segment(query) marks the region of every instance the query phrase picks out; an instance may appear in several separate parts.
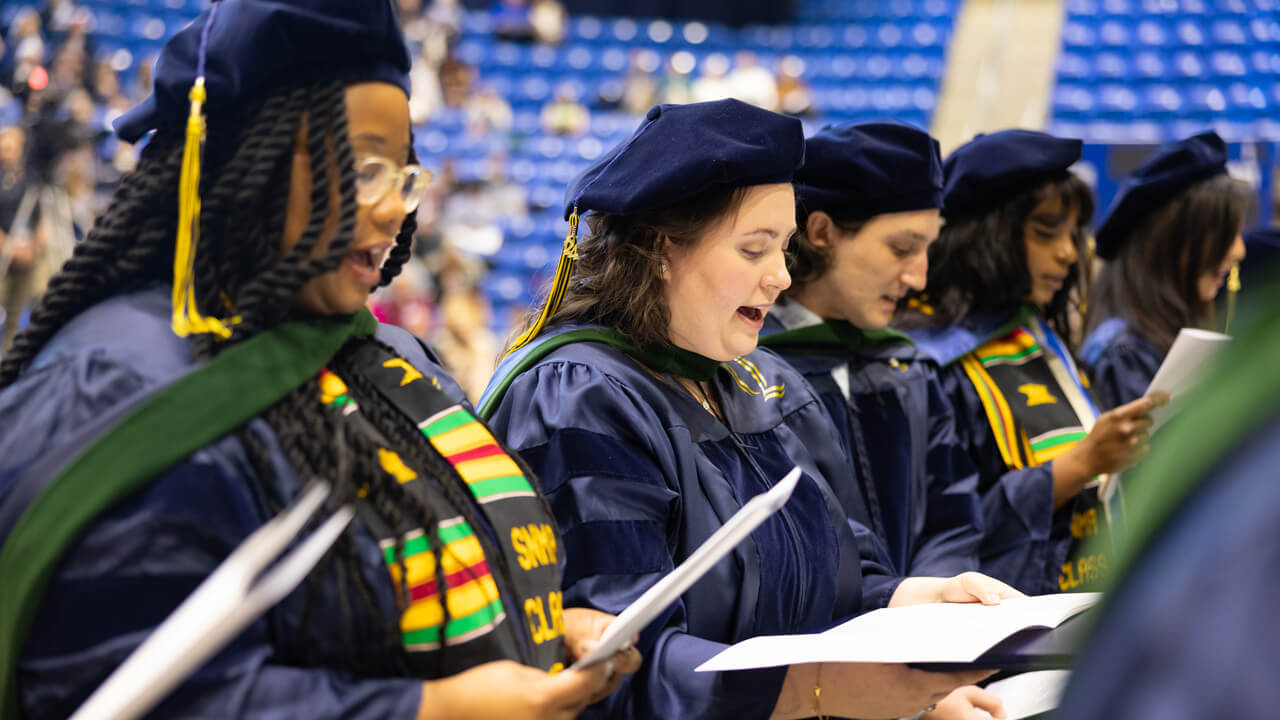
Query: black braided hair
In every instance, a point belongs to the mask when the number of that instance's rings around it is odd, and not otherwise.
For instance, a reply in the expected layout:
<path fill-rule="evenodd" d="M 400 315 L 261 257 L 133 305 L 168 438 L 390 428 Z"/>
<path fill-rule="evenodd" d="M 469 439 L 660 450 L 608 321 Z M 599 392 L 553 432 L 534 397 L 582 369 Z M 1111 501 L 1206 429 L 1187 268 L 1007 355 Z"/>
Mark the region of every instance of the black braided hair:
<path fill-rule="evenodd" d="M 202 313 L 223 317 L 238 313 L 242 319 L 226 342 L 202 334 L 190 338 L 196 358 L 207 358 L 284 320 L 308 280 L 339 268 L 354 236 L 356 205 L 353 154 L 347 132 L 344 86 L 335 84 L 284 91 L 263 101 L 241 137 L 236 151 L 224 167 L 201 179 L 203 204 L 194 272 L 196 294 Z M 143 150 L 137 170 L 124 178 L 109 205 L 63 268 L 53 277 L 30 322 L 0 364 L 0 389 L 14 382 L 49 339 L 80 312 L 109 297 L 171 281 L 177 213 L 176 192 L 183 152 L 182 137 L 158 133 Z M 335 499 L 353 499 L 363 486 L 370 506 L 395 534 L 401 607 L 408 605 L 407 573 L 403 561 L 403 533 L 420 527 L 433 536 L 439 594 L 448 616 L 437 514 L 429 505 L 407 490 L 378 464 L 378 442 L 346 428 L 340 417 L 323 407 L 316 383 L 306 383 L 262 413 L 288 465 L 302 482 L 319 476 L 333 480 Z M 325 577 L 337 576 L 344 622 L 344 665 L 361 674 L 402 674 L 409 668 L 401 641 L 399 617 L 388 618 L 379 612 L 374 588 L 361 570 L 353 524 L 310 579 L 305 616 Z M 404 432 L 405 419 L 369 384 L 352 361 L 354 340 L 334 360 L 331 367 L 350 383 L 362 411 L 387 437 L 388 446 L 414 471 L 439 478 L 447 500 L 475 527 L 475 506 L 451 478 L 451 469 L 418 432 Z M 280 258 L 286 203 L 296 134 L 304 121 L 307 129 L 307 151 L 313 170 L 310 219 L 298 242 Z M 270 508 L 277 511 L 292 498 L 277 497 L 270 449 L 246 424 L 238 432 Z M 415 217 L 409 213 L 382 268 L 380 285 L 390 283 L 410 256 Z M 336 180 L 341 195 L 339 229 L 323 257 L 311 257 L 329 214 L 330 184 Z M 305 639 L 279 651 L 302 663 L 326 662 Z M 483 532 L 476 533 L 488 558 L 501 559 Z M 369 632 L 357 632 L 358 615 Z"/>

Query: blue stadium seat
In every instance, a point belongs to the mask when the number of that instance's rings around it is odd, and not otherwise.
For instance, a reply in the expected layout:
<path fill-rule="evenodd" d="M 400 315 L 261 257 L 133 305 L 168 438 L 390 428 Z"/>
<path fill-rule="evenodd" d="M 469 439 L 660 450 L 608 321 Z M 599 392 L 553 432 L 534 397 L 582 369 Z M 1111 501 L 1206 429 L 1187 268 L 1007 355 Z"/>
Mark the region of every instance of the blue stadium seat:
<path fill-rule="evenodd" d="M 1087 78 L 1091 76 L 1092 70 L 1088 57 L 1082 54 L 1063 50 L 1058 57 L 1056 68 L 1058 77 L 1074 80 Z"/>
<path fill-rule="evenodd" d="M 1174 55 L 1173 61 L 1174 75 L 1188 79 L 1197 79 L 1205 76 L 1206 72 L 1199 53 L 1188 51 L 1180 51 Z"/>
<path fill-rule="evenodd" d="M 1253 74 L 1265 76 L 1280 76 L 1280 48 L 1273 50 L 1254 50 L 1249 57 L 1249 66 L 1250 70 Z"/>
<path fill-rule="evenodd" d="M 1230 46 L 1242 46 L 1248 43 L 1249 34 L 1245 26 L 1236 19 L 1232 18 L 1224 18 L 1214 22 L 1211 27 L 1211 36 L 1216 44 Z"/>
<path fill-rule="evenodd" d="M 1102 44 L 1110 47 L 1127 48 L 1132 44 L 1133 34 L 1128 24 L 1119 20 L 1110 19 L 1102 22 L 1098 28 L 1098 37 Z"/>
<path fill-rule="evenodd" d="M 1176 115 L 1184 106 L 1183 96 L 1175 87 L 1165 84 L 1155 84 L 1145 87 L 1143 95 L 1142 114 L 1147 115 L 1165 117 Z"/>
<path fill-rule="evenodd" d="M 1081 21 L 1069 18 L 1063 25 L 1063 44 L 1069 48 L 1079 48 L 1086 51 L 1092 51 L 1097 42 L 1097 33 L 1092 25 Z"/>
<path fill-rule="evenodd" d="M 1166 78 L 1169 72 L 1168 65 L 1164 56 L 1158 52 L 1150 50 L 1143 50 L 1134 55 L 1132 66 L 1137 75 L 1143 78 L 1157 80 Z"/>
<path fill-rule="evenodd" d="M 1094 59 L 1094 73 L 1100 78 L 1112 80 L 1127 78 L 1130 74 L 1130 69 L 1127 57 L 1123 54 L 1112 51 L 1104 51 L 1097 54 Z"/>
<path fill-rule="evenodd" d="M 1184 19 L 1176 23 L 1175 31 L 1178 42 L 1182 45 L 1196 47 L 1204 45 L 1206 42 L 1205 36 L 1201 28 L 1203 19 Z"/>
<path fill-rule="evenodd" d="M 1210 67 L 1214 75 L 1225 78 L 1241 77 L 1248 74 L 1247 59 L 1240 53 L 1233 50 L 1218 50 L 1210 54 Z"/>
<path fill-rule="evenodd" d="M 1163 23 L 1148 19 L 1139 22 L 1136 27 L 1136 34 L 1138 42 L 1141 46 L 1156 47 L 1163 46 L 1169 43 L 1170 39 L 1169 33 L 1166 26 Z"/>

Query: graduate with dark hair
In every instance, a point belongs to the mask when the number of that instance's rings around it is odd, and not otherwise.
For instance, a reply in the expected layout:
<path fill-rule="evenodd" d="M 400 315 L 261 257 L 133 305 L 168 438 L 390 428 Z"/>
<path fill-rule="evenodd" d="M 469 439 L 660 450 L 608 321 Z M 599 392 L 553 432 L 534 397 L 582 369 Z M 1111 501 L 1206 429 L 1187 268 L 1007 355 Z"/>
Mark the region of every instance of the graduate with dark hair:
<path fill-rule="evenodd" d="M 769 307 L 790 284 L 784 251 L 796 229 L 791 179 L 805 156 L 800 121 L 731 100 L 652 108 L 636 132 L 575 179 L 565 195 L 571 230 L 547 305 L 529 323 L 496 373 L 480 406 L 502 439 L 521 452 L 538 474 L 564 534 L 567 554 L 565 600 L 616 614 L 690 554 L 744 504 L 798 465 L 804 473 L 790 500 L 643 633 L 638 644 L 648 663 L 592 714 L 620 718 L 898 717 L 912 715 L 983 673 L 929 673 L 894 664 L 809 664 L 742 672 L 698 673 L 693 669 L 730 644 L 758 635 L 820 631 L 855 613 L 883 606 L 942 601 L 993 601 L 1013 593 L 1007 586 L 973 572 L 950 578 L 902 578 L 884 566 L 879 542 L 855 497 L 848 512 L 837 496 L 859 486 L 824 403 L 799 373 L 769 351 L 755 347 Z M 591 232 L 579 241 L 574 233 L 583 212 Z"/>
<path fill-rule="evenodd" d="M 927 289 L 909 295 L 899 323 L 942 367 L 942 383 L 956 410 L 958 439 L 981 474 L 979 484 L 984 508 L 985 536 L 980 552 L 983 570 L 1031 594 L 1079 589 L 1102 574 L 1107 559 L 1102 555 L 1075 557 L 1074 548 L 1104 527 L 1107 519 L 1093 482 L 1097 476 L 1127 468 L 1145 451 L 1149 412 L 1155 401 L 1147 398 L 1099 416 L 1075 365 L 1069 343 L 1068 306 L 1083 269 L 1085 230 L 1094 206 L 1088 187 L 1067 169 L 1081 157 L 1082 142 L 1030 131 L 1010 130 L 979 136 L 955 151 L 945 160 L 944 227 L 930 251 Z"/>
<path fill-rule="evenodd" d="M 1275 481 L 1280 457 L 1280 288 L 1257 286 L 1242 308 L 1239 336 L 1224 353 L 1215 373 L 1186 400 L 1185 408 L 1161 433 L 1161 441 L 1133 475 L 1126 553 L 1097 616 L 1091 637 L 1077 657 L 1072 678 L 1053 717 L 1063 720 L 1197 720 L 1203 718 L 1262 718 L 1274 716 L 1280 697 L 1274 670 L 1280 663 L 1280 614 L 1275 613 L 1280 545 L 1280 484 Z"/>
<path fill-rule="evenodd" d="M 1211 328 L 1215 315 L 1215 300 L 1231 273 L 1246 256 L 1242 232 L 1252 202 L 1248 185 L 1227 175 L 1227 147 L 1217 134 L 1209 131 L 1163 147 L 1130 173 L 1096 235 L 1097 255 L 1107 261 L 1091 293 L 1081 357 L 1104 408 L 1119 406 L 1142 396 L 1181 328 Z"/>
<path fill-rule="evenodd" d="M 899 300 L 910 290 L 923 290 L 927 278 L 927 250 L 938 235 L 943 186 L 942 164 L 937 141 L 921 130 L 895 122 L 829 126 L 806 140 L 806 160 L 794 177 L 798 230 L 790 248 L 792 284 L 767 316 L 760 344 L 779 353 L 811 382 L 833 418 L 862 485 L 834 488 L 844 503 L 867 502 L 851 514 L 868 517 L 886 546 L 894 570 L 901 575 L 946 576 L 978 568 L 983 526 L 977 471 L 956 438 L 954 412 L 938 378 L 938 365 L 916 349 L 908 336 L 888 328 Z M 956 690 L 937 713 L 941 718 L 951 703 L 971 713 L 975 703 L 1000 717 L 1000 700 L 975 686 Z"/>
<path fill-rule="evenodd" d="M 415 212 L 429 175 L 413 163 L 407 93 L 409 59 L 389 1 L 222 0 L 168 42 L 157 63 L 155 94 L 118 121 L 119 136 L 134 142 L 153 130 L 138 165 L 50 287 L 0 370 L 0 572 L 6 585 L 0 605 L 0 687 L 4 717 L 65 718 L 240 543 L 319 477 L 332 484 L 334 504 L 356 503 L 358 516 L 302 588 L 254 623 L 156 708 L 154 717 L 460 718 L 567 718 L 613 687 L 605 664 L 584 673 L 548 674 L 588 649 L 611 618 L 593 610 L 562 610 L 560 586 L 564 556 L 554 520 L 524 465 L 496 442 L 425 347 L 399 328 L 379 325 L 363 307 L 372 288 L 390 282 L 409 255 Z M 515 530 L 536 534 L 535 554 L 507 542 Z M 613 669 L 633 671 L 640 658 L 628 652 Z"/>

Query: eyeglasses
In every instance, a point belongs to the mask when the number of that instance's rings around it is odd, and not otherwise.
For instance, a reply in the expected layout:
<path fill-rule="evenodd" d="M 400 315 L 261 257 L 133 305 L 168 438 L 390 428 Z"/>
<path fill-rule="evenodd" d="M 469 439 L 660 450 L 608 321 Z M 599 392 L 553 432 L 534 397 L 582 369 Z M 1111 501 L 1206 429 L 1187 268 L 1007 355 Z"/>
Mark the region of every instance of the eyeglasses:
<path fill-rule="evenodd" d="M 417 165 L 408 165 L 401 167 L 386 158 L 374 155 L 357 155 L 355 163 L 356 175 L 356 198 L 359 203 L 365 205 L 373 205 L 380 201 L 392 188 L 400 195 L 406 213 L 413 212 L 418 206 L 433 177 L 433 173 Z"/>

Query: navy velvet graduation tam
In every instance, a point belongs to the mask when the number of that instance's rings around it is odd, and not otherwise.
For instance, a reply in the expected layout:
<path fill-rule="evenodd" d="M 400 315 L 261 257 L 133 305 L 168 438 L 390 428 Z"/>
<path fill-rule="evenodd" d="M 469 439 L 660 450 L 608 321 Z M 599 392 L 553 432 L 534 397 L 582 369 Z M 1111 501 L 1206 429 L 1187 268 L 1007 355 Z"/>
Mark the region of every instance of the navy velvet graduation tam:
<path fill-rule="evenodd" d="M 565 218 L 571 215 L 576 205 L 580 214 L 593 211 L 624 215 L 673 205 L 715 187 L 736 187 L 791 182 L 806 153 L 801 121 L 732 99 L 683 105 L 661 105 L 651 108 L 636 131 L 573 180 L 565 193 Z"/>
<path fill-rule="evenodd" d="M 1063 175 L 1081 158 L 1083 143 L 1080 139 L 1059 138 L 1042 132 L 1014 129 L 979 135 L 950 154 L 943 165 L 945 178 L 943 215 L 949 219 L 986 210 L 1000 204 L 1012 193 Z"/>
<path fill-rule="evenodd" d="M 939 144 L 925 131 L 901 123 L 877 122 L 828 126 L 806 140 L 805 162 L 795 175 L 795 190 L 798 204 L 807 212 L 826 211 L 841 219 L 858 220 L 886 213 L 942 208 L 943 175 Z"/>
<path fill-rule="evenodd" d="M 220 0 L 172 37 L 163 48 L 155 65 L 153 94 L 115 121 L 114 127 L 120 138 L 133 143 L 152 130 L 183 131 L 190 109 L 189 92 L 197 76 L 202 33 L 208 32 L 205 66 L 208 128 L 206 146 L 207 164 L 217 166 L 234 146 L 257 101 L 284 89 L 338 80 L 348 83 L 378 81 L 398 85 L 408 96 L 410 59 L 390 0 Z"/>
<path fill-rule="evenodd" d="M 1115 258 L 1123 242 L 1145 218 L 1168 202 L 1172 196 L 1197 183 L 1227 172 L 1227 150 L 1225 142 L 1215 133 L 1210 131 L 1164 146 L 1135 169 L 1125 181 L 1113 202 L 1105 220 L 1099 225 L 1096 235 L 1096 254 L 1103 259 Z"/>

